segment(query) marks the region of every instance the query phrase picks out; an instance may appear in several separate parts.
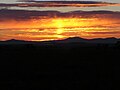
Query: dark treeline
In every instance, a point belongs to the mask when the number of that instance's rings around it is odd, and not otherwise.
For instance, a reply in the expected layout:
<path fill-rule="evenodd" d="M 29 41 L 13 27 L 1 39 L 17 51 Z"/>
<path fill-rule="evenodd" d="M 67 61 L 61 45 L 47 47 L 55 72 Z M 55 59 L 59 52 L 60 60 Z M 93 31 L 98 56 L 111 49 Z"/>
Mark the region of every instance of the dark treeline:
<path fill-rule="evenodd" d="M 71 89 L 78 90 L 90 90 L 88 89 L 97 90 L 112 90 L 110 89 L 118 90 L 119 84 L 115 84 L 120 80 L 120 72 L 119 74 L 120 66 L 119 62 L 120 58 L 120 43 L 118 42 L 117 44 L 111 45 L 104 44 L 89 46 L 73 45 L 58 44 L 54 45 L 34 45 L 30 44 L 22 45 L 0 45 L 0 66 L 1 72 L 0 76 L 1 78 L 0 82 L 2 85 L 1 90 L 10 90 L 8 89 L 15 90 L 24 90 L 28 89 L 39 90 L 50 90 L 48 89 L 57 90 L 73 90 Z"/>

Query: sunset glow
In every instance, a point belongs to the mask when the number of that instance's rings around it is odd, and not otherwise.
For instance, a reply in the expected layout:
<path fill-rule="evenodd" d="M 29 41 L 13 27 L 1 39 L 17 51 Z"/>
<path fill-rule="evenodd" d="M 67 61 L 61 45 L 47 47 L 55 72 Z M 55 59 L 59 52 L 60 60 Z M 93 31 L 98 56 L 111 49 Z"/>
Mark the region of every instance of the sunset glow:
<path fill-rule="evenodd" d="M 60 40 L 65 39 L 71 37 L 79 37 L 87 39 L 102 38 L 110 38 L 108 37 L 120 38 L 120 3 L 116 2 L 102 1 L 92 0 L 94 1 L 89 1 L 85 0 L 81 1 L 50 1 L 32 0 L 32 2 L 28 0 L 19 0 L 22 2 L 6 3 L 4 2 L 0 3 L 0 41 L 3 41 L 13 39 L 21 40 L 34 41 L 39 41 Z"/>
<path fill-rule="evenodd" d="M 29 20 L 23 21 L 19 21 L 12 20 L 8 22 L 7 20 L 0 23 L 0 40 L 6 40 L 14 38 L 14 39 L 25 40 L 36 41 L 53 40 L 57 40 L 64 39 L 70 37 L 76 37 L 76 36 L 85 38 L 89 39 L 92 38 L 96 38 L 113 37 L 120 38 L 120 31 L 119 22 L 118 24 L 116 23 L 120 21 L 115 19 L 103 18 L 103 19 L 94 17 L 90 18 L 72 17 L 65 18 L 57 17 L 52 18 L 46 17 L 41 18 L 41 17 L 37 19 L 34 18 Z"/>

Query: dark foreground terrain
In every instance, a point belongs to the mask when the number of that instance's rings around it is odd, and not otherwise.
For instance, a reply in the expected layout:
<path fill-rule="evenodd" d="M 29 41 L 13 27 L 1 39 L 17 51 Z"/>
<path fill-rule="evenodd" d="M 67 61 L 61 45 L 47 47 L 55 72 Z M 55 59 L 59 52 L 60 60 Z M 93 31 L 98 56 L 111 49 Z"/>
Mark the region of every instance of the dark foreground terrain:
<path fill-rule="evenodd" d="M 109 45 L 105 44 L 93 45 L 84 45 L 86 46 L 79 44 L 64 44 L 46 45 L 18 44 L 17 45 L 13 44 L 1 44 L 0 47 L 0 78 L 0 84 L 2 85 L 0 90 L 51 90 L 82 90 L 113 90 L 119 90 L 119 86 L 120 76 L 120 62 L 119 64 L 120 57 L 120 46 L 119 44 Z"/>

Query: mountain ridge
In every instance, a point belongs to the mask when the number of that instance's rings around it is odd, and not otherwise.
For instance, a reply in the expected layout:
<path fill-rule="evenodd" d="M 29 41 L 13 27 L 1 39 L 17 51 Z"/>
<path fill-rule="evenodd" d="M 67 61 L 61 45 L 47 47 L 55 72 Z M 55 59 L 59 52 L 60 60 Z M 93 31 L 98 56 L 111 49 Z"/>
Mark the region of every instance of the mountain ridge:
<path fill-rule="evenodd" d="M 0 44 L 42 44 L 47 43 L 45 44 L 50 43 L 48 44 L 52 43 L 50 44 L 55 43 L 89 43 L 87 44 L 91 43 L 95 44 L 94 43 L 96 44 L 98 43 L 105 44 L 112 44 L 113 42 L 113 44 L 118 42 L 119 40 L 120 42 L 120 39 L 118 38 L 111 37 L 107 38 L 101 38 L 87 39 L 79 37 L 69 37 L 71 38 L 67 38 L 62 40 L 57 40 L 43 41 L 30 41 L 20 40 L 12 39 L 4 41 L 0 41 Z"/>

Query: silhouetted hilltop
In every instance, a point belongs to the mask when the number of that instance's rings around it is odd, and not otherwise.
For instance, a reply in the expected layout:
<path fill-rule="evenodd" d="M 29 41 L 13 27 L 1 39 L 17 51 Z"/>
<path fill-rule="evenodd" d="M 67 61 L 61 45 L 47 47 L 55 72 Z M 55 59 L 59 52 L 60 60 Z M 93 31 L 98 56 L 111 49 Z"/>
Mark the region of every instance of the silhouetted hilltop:
<path fill-rule="evenodd" d="M 63 40 L 59 40 L 47 41 L 38 41 L 40 42 L 36 41 L 31 41 L 17 40 L 13 39 L 5 41 L 0 41 L 0 44 L 53 44 L 57 43 L 55 44 L 60 43 L 66 44 L 67 42 L 67 44 L 72 43 L 76 43 L 81 44 L 79 43 L 84 43 L 91 44 L 89 43 L 94 44 L 114 44 L 120 41 L 120 39 L 114 38 L 115 37 L 107 38 L 102 38 L 90 39 L 86 39 L 78 37 L 71 37 Z"/>
<path fill-rule="evenodd" d="M 22 40 L 11 39 L 9 40 L 5 41 L 7 42 L 24 42 L 26 41 Z"/>
<path fill-rule="evenodd" d="M 11 40 L 1 41 L 0 40 L 0 44 L 22 44 L 33 43 L 30 41 L 19 40 L 13 39 L 9 39 Z"/>

